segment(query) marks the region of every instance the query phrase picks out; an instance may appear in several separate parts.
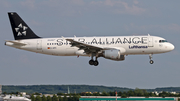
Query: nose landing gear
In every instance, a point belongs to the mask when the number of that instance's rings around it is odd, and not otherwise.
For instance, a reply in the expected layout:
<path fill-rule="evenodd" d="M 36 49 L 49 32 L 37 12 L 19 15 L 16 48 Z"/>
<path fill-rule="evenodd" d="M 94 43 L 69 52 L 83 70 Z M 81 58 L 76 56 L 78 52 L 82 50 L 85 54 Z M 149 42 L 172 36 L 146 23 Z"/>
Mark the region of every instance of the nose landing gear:
<path fill-rule="evenodd" d="M 154 62 L 152 59 L 152 54 L 149 54 L 150 64 L 153 64 Z"/>
<path fill-rule="evenodd" d="M 153 64 L 155 62 L 152 60 L 150 60 L 150 64 Z"/>

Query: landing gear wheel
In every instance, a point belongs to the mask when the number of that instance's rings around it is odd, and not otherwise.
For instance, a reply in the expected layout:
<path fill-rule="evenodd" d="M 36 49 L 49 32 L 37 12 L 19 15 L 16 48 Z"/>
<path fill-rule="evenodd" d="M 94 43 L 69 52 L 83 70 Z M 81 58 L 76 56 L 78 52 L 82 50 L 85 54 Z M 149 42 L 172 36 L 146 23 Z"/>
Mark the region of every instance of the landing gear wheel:
<path fill-rule="evenodd" d="M 150 60 L 150 64 L 153 64 L 155 62 L 152 60 Z"/>
<path fill-rule="evenodd" d="M 91 54 L 91 60 L 89 62 L 90 65 L 98 66 L 99 62 L 97 61 L 98 55 L 98 53 L 94 52 L 92 53 Z M 93 58 L 95 55 L 96 59 L 94 60 Z"/>
<path fill-rule="evenodd" d="M 90 65 L 94 65 L 94 60 L 90 60 L 89 63 Z"/>
<path fill-rule="evenodd" d="M 94 61 L 94 66 L 98 66 L 99 62 L 98 61 Z"/>

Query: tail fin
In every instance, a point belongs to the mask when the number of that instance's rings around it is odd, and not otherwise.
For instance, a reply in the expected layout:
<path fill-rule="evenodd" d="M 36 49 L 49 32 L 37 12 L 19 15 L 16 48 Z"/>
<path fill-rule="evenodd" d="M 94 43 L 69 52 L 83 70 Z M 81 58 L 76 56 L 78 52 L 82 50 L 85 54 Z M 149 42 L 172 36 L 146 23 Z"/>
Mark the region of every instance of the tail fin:
<path fill-rule="evenodd" d="M 24 39 L 41 38 L 35 34 L 30 28 L 21 18 L 16 12 L 9 12 L 8 14 L 10 21 L 11 25 L 15 40 Z"/>

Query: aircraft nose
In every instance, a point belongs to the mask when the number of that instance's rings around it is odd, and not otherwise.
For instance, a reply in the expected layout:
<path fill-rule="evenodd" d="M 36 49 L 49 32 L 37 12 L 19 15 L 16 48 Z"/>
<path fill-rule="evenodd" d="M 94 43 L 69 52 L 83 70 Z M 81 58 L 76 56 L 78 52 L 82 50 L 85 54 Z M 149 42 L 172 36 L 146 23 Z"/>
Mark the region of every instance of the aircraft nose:
<path fill-rule="evenodd" d="M 175 47 L 172 43 L 171 45 L 170 43 L 169 48 L 171 51 L 174 50 Z"/>

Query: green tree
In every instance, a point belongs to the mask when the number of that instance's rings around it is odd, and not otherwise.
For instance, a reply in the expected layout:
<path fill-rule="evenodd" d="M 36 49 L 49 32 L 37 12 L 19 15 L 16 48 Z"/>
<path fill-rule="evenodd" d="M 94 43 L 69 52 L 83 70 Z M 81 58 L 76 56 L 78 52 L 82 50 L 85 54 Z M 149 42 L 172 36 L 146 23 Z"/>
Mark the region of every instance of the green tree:
<path fill-rule="evenodd" d="M 93 92 L 93 96 L 100 96 L 100 93 L 99 92 L 95 92 L 94 94 Z"/>
<path fill-rule="evenodd" d="M 42 101 L 47 101 L 47 99 L 43 94 L 42 99 Z"/>
<path fill-rule="evenodd" d="M 127 98 L 126 94 L 122 94 L 121 97 L 122 98 Z"/>
<path fill-rule="evenodd" d="M 51 97 L 49 96 L 47 96 L 47 101 L 52 101 Z"/>
<path fill-rule="evenodd" d="M 115 92 L 110 92 L 112 91 L 108 92 L 110 96 L 116 96 Z"/>
<path fill-rule="evenodd" d="M 35 101 L 35 99 L 34 95 L 31 95 L 31 99 L 30 97 L 31 101 Z"/>
<path fill-rule="evenodd" d="M 86 92 L 82 92 L 81 95 L 82 96 L 86 96 Z"/>
<path fill-rule="evenodd" d="M 127 92 L 127 96 L 134 96 L 134 92 L 131 90 Z"/>
<path fill-rule="evenodd" d="M 68 98 L 68 101 L 72 101 L 72 97 L 71 94 Z"/>
<path fill-rule="evenodd" d="M 149 98 L 149 93 L 144 93 L 144 96 L 147 98 Z"/>
<path fill-rule="evenodd" d="M 67 99 L 66 95 L 64 95 L 63 100 L 64 101 L 68 101 L 68 97 Z"/>
<path fill-rule="evenodd" d="M 16 94 L 13 92 L 11 92 L 11 94 Z"/>
<path fill-rule="evenodd" d="M 42 101 L 41 97 L 38 95 L 37 97 L 36 95 L 35 101 Z"/>
<path fill-rule="evenodd" d="M 58 96 L 59 101 L 63 101 L 63 98 L 60 96 Z"/>
<path fill-rule="evenodd" d="M 57 95 L 65 95 L 62 93 L 57 93 Z"/>
<path fill-rule="evenodd" d="M 35 91 L 34 95 L 42 95 L 40 93 L 36 92 Z"/>
<path fill-rule="evenodd" d="M 102 92 L 102 96 L 109 96 L 109 94 L 104 91 Z"/>
<path fill-rule="evenodd" d="M 134 91 L 135 95 L 138 96 L 143 96 L 144 94 L 143 95 L 143 90 L 142 90 L 138 88 L 137 87 Z"/>
<path fill-rule="evenodd" d="M 123 92 L 121 96 L 126 96 L 127 98 L 127 92 Z"/>
<path fill-rule="evenodd" d="M 122 94 L 121 90 L 119 93 L 118 91 L 118 96 L 121 96 Z"/>
<path fill-rule="evenodd" d="M 157 95 L 155 93 L 151 93 L 150 91 L 149 96 L 151 97 L 155 97 Z"/>
<path fill-rule="evenodd" d="M 58 97 L 54 94 L 52 98 L 52 101 L 58 101 Z"/>
<path fill-rule="evenodd" d="M 93 94 L 90 93 L 86 93 L 86 96 L 91 96 Z"/>
<path fill-rule="evenodd" d="M 180 93 L 176 96 L 179 97 L 180 97 Z M 180 99 L 179 98 L 179 100 L 180 100 Z"/>
<path fill-rule="evenodd" d="M 72 97 L 72 101 L 79 101 L 80 95 L 75 95 Z"/>
<path fill-rule="evenodd" d="M 165 97 L 169 97 L 170 94 L 164 91 L 161 93 L 159 93 L 159 96 L 164 98 Z"/>
<path fill-rule="evenodd" d="M 7 94 L 7 92 L 3 92 L 3 94 Z"/>
<path fill-rule="evenodd" d="M 21 93 L 19 92 L 14 93 L 17 94 L 17 95 Z"/>

